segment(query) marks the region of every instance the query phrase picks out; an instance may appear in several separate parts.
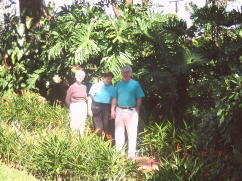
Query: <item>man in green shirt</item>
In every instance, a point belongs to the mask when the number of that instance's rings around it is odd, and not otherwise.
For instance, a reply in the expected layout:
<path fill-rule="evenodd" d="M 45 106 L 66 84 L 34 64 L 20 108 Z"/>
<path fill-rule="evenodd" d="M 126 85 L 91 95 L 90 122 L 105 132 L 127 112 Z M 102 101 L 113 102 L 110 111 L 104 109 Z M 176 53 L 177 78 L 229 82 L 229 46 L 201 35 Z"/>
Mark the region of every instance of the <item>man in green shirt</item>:
<path fill-rule="evenodd" d="M 122 70 L 122 80 L 117 83 L 114 90 L 113 95 L 111 110 L 111 116 L 115 121 L 115 141 L 117 150 L 122 150 L 125 142 L 125 129 L 126 127 L 128 138 L 128 158 L 132 158 L 135 157 L 136 152 L 137 132 L 138 122 L 140 109 L 143 96 L 144 98 L 144 93 L 139 83 L 132 79 L 132 68 L 129 66 L 125 66 Z"/>

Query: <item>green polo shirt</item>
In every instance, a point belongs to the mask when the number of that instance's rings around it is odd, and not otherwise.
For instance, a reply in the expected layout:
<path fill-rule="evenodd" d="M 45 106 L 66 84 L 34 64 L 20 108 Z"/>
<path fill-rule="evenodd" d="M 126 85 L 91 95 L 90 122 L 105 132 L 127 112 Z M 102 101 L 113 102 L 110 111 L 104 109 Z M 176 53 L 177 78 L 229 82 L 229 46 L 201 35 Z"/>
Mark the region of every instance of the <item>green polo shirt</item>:
<path fill-rule="evenodd" d="M 127 82 L 122 80 L 117 83 L 114 90 L 112 97 L 117 99 L 117 105 L 123 107 L 134 107 L 136 106 L 136 102 L 137 98 L 141 98 L 145 96 L 143 91 L 139 83 L 136 81 L 132 79 L 128 81 Z"/>

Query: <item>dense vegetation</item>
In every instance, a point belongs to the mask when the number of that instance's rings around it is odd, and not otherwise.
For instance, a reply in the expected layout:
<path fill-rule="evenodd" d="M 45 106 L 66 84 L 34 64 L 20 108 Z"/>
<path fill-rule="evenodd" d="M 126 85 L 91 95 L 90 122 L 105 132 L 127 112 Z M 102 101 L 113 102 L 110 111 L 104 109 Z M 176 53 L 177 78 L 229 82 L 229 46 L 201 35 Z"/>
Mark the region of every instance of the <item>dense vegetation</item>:
<path fill-rule="evenodd" d="M 31 172 L 38 177 L 59 179 L 64 178 L 89 178 L 94 180 L 138 177 L 150 180 L 205 180 L 240 180 L 242 176 L 242 97 L 242 63 L 242 14 L 236 11 L 227 12 L 223 6 L 208 1 L 207 5 L 201 8 L 191 4 L 193 25 L 187 29 L 186 22 L 173 15 L 154 14 L 141 7 L 121 7 L 122 16 L 117 19 L 106 15 L 102 5 L 91 7 L 84 3 L 64 7 L 58 12 L 51 12 L 52 17 L 48 19 L 41 19 L 39 27 L 34 27 L 31 18 L 27 17 L 25 23 L 19 23 L 17 17 L 8 17 L 6 24 L 0 31 L 1 58 L 0 73 L 0 89 L 3 93 L 0 106 L 0 157 L 3 162 L 16 165 Z M 66 109 L 52 102 L 62 101 L 67 86 L 73 82 L 73 72 L 78 64 L 87 72 L 86 84 L 88 84 L 100 76 L 101 72 L 108 70 L 115 73 L 114 83 L 120 78 L 120 67 L 126 64 L 131 64 L 134 70 L 134 76 L 142 85 L 146 94 L 143 106 L 139 142 L 140 155 L 155 157 L 165 165 L 158 171 L 151 174 L 143 175 L 136 171 L 136 166 L 118 155 L 108 142 L 104 142 L 93 134 L 88 132 L 85 139 L 80 139 L 68 130 Z M 51 101 L 52 105 L 41 98 L 39 94 Z M 39 93 L 33 93 L 23 90 L 29 90 Z"/>

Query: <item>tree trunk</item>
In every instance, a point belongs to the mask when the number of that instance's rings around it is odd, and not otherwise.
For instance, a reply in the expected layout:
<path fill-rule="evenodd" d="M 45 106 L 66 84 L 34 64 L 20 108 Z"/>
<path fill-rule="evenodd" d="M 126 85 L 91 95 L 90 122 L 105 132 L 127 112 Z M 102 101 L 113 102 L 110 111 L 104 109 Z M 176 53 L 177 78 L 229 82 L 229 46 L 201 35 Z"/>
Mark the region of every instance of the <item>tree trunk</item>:
<path fill-rule="evenodd" d="M 142 6 L 147 7 L 149 2 L 149 0 L 142 0 Z"/>
<path fill-rule="evenodd" d="M 126 0 L 125 2 L 126 6 L 133 5 L 133 0 Z"/>
<path fill-rule="evenodd" d="M 114 0 L 112 3 L 112 7 L 116 17 L 118 18 L 122 15 L 121 14 L 118 7 L 118 2 L 117 1 L 119 0 Z M 133 4 L 133 0 L 125 0 L 121 2 L 124 2 L 126 7 L 128 6 L 132 6 Z"/>
<path fill-rule="evenodd" d="M 35 27 L 38 27 L 39 25 L 40 20 L 42 16 L 48 17 L 46 16 L 48 16 L 45 10 L 45 1 L 43 0 L 19 0 L 20 10 L 21 21 L 24 23 L 25 23 L 27 15 L 28 16 L 33 18 L 33 23 Z"/>
<path fill-rule="evenodd" d="M 113 10 L 116 17 L 118 18 L 122 15 L 121 14 L 118 8 L 118 4 L 115 2 L 113 2 L 112 5 Z"/>

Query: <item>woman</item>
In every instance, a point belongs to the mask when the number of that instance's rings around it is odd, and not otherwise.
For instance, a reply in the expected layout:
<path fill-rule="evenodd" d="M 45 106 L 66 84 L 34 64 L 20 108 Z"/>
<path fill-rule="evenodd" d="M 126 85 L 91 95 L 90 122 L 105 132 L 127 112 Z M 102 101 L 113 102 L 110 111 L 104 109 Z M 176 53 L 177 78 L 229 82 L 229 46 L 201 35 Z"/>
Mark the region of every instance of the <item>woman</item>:
<path fill-rule="evenodd" d="M 80 134 L 83 135 L 84 130 L 85 126 L 85 122 L 87 117 L 87 113 L 90 113 L 89 115 L 91 116 L 91 106 L 89 103 L 89 99 L 87 96 L 87 87 L 81 82 L 84 80 L 85 76 L 85 72 L 81 70 L 77 70 L 75 74 L 75 76 L 76 82 L 73 84 L 68 88 L 65 101 L 69 109 L 70 121 L 70 127 L 73 131 L 75 130 L 79 130 Z"/>

